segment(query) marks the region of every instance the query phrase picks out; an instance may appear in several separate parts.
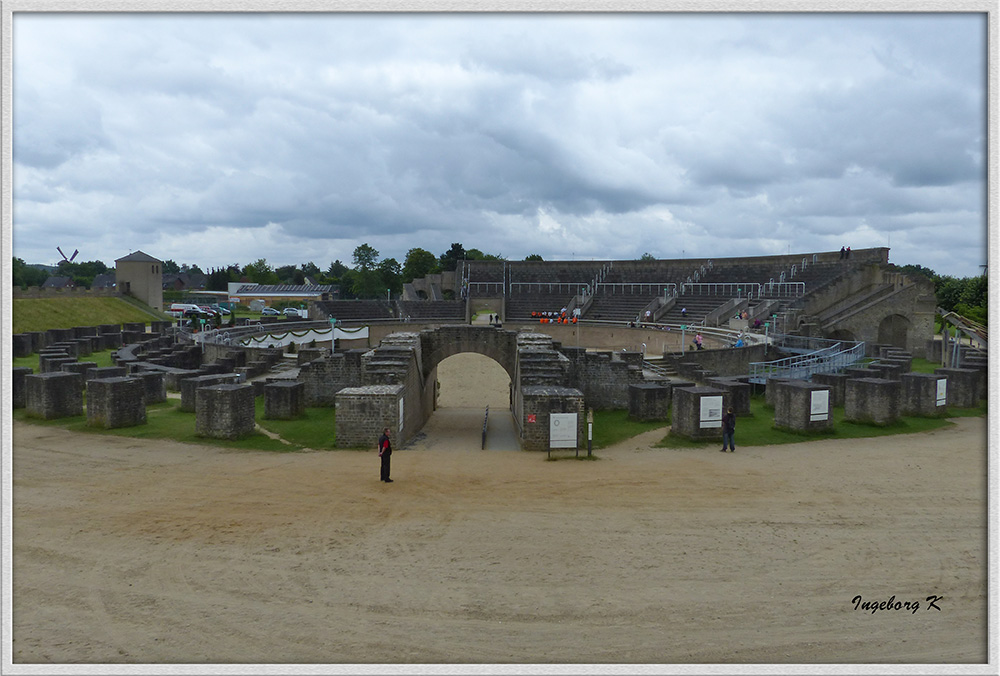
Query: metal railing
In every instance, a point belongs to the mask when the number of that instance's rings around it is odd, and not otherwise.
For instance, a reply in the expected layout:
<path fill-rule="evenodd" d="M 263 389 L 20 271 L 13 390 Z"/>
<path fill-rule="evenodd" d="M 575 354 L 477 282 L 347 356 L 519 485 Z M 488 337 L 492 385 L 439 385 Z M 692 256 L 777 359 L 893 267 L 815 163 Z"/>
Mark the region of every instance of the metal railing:
<path fill-rule="evenodd" d="M 729 296 L 738 298 L 747 297 L 760 297 L 761 284 L 756 282 L 735 283 L 731 282 L 712 282 L 706 283 L 686 282 L 680 285 L 680 295 L 718 295 Z"/>
<path fill-rule="evenodd" d="M 488 404 L 485 411 L 485 415 L 482 432 L 482 443 L 481 450 L 485 450 L 486 444 L 489 413 L 489 408 Z"/>
<path fill-rule="evenodd" d="M 767 362 L 750 362 L 749 382 L 764 384 L 768 379 L 781 378 L 807 380 L 817 373 L 830 373 L 839 371 L 862 360 L 865 355 L 865 342 L 833 341 L 825 340 L 826 345 L 812 352 Z M 793 338 L 788 336 L 775 338 L 775 344 L 780 344 L 782 338 Z M 819 341 L 824 339 L 810 339 L 814 341 Z"/>

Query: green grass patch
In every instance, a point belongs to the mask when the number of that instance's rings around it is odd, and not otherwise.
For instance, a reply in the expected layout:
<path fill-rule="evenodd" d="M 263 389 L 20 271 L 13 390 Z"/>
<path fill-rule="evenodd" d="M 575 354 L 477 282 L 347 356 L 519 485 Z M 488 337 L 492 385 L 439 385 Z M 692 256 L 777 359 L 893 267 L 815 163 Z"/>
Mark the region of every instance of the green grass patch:
<path fill-rule="evenodd" d="M 79 326 L 94 326 L 104 324 L 120 324 L 126 322 L 148 322 L 164 318 L 162 314 L 146 311 L 120 298 L 114 297 L 75 297 L 39 298 L 21 298 L 13 299 L 12 312 L 12 333 L 43 331 L 54 328 L 73 328 Z"/>
<path fill-rule="evenodd" d="M 231 441 L 198 436 L 195 432 L 195 414 L 187 412 L 179 411 L 179 400 L 170 400 L 166 402 L 147 406 L 147 424 L 115 429 L 104 429 L 87 425 L 86 415 L 50 420 L 45 420 L 29 417 L 23 409 L 16 409 L 13 414 L 14 419 L 34 424 L 60 428 L 75 432 L 105 435 L 141 439 L 161 439 L 193 444 L 207 445 L 242 451 L 260 451 L 283 452 L 301 450 L 300 446 L 283 444 L 280 440 L 271 439 L 259 431 L 245 438 Z"/>
<path fill-rule="evenodd" d="M 844 407 L 832 408 L 833 426 L 831 430 L 811 432 L 799 432 L 774 428 L 773 410 L 767 407 L 763 398 L 753 397 L 751 401 L 751 415 L 737 418 L 737 423 L 735 439 L 737 446 L 759 446 L 795 443 L 824 439 L 856 439 L 925 432 L 955 425 L 945 418 L 928 418 L 904 416 L 895 423 L 883 426 L 851 422 L 844 419 Z M 661 448 L 696 449 L 720 446 L 722 440 L 696 441 L 668 433 L 656 446 Z M 947 417 L 973 417 L 986 415 L 986 403 L 973 408 L 948 408 Z"/>
<path fill-rule="evenodd" d="M 599 449 L 611 446 L 648 431 L 665 427 L 669 425 L 669 421 L 640 422 L 629 419 L 627 410 L 594 410 L 594 419 L 592 449 Z"/>
<path fill-rule="evenodd" d="M 264 408 L 263 397 L 258 397 L 256 401 L 256 418 L 259 425 L 263 428 L 290 442 L 298 448 L 306 448 L 316 450 L 332 450 L 336 448 L 335 427 L 335 408 L 307 407 L 303 417 L 295 420 L 282 420 L 264 419 Z"/>

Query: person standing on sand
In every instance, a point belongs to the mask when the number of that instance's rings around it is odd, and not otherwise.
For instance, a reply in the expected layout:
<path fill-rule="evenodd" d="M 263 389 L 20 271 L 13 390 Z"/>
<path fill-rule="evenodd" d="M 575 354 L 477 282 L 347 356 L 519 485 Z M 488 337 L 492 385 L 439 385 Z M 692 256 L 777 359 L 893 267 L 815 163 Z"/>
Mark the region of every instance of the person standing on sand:
<path fill-rule="evenodd" d="M 392 451 L 389 435 L 390 429 L 386 427 L 378 441 L 378 454 L 381 459 L 380 480 L 384 482 L 389 483 L 393 481 L 390 477 L 390 459 Z"/>
<path fill-rule="evenodd" d="M 723 443 L 723 447 L 720 452 L 726 452 L 727 446 L 731 452 L 735 452 L 734 433 L 735 433 L 736 419 L 732 407 L 729 407 L 723 416 L 722 421 Z"/>

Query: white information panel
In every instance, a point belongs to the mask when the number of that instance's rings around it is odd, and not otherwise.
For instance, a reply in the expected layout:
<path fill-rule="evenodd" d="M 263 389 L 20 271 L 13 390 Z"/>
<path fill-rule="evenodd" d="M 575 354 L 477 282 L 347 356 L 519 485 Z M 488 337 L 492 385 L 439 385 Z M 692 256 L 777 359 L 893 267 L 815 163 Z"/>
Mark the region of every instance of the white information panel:
<path fill-rule="evenodd" d="M 577 413 L 553 413 L 549 415 L 550 425 L 550 448 L 577 448 Z"/>
<path fill-rule="evenodd" d="M 810 405 L 810 421 L 823 421 L 829 418 L 829 390 L 818 390 L 811 392 Z"/>
<path fill-rule="evenodd" d="M 937 380 L 936 405 L 939 406 L 943 406 L 946 404 L 947 388 L 947 379 L 945 378 Z"/>
<path fill-rule="evenodd" d="M 723 396 L 705 396 L 700 399 L 700 428 L 721 428 L 722 424 L 722 418 Z"/>
<path fill-rule="evenodd" d="M 401 434 L 404 426 L 404 399 L 400 398 L 398 401 L 399 411 L 398 430 Z"/>

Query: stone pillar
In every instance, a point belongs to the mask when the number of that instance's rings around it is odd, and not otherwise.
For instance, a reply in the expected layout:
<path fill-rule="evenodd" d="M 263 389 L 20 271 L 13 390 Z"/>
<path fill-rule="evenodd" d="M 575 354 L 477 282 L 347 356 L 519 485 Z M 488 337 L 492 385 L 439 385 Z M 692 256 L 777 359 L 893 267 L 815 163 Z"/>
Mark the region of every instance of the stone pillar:
<path fill-rule="evenodd" d="M 86 377 L 89 379 L 101 379 L 125 377 L 127 374 L 127 368 L 123 366 L 114 366 L 110 367 L 99 367 L 92 369 Z"/>
<path fill-rule="evenodd" d="M 255 430 L 255 413 L 253 389 L 249 384 L 220 384 L 203 387 L 196 391 L 196 434 L 204 437 L 227 439 L 239 439 L 253 434 Z"/>
<path fill-rule="evenodd" d="M 708 386 L 717 387 L 724 390 L 728 393 L 728 406 L 732 407 L 737 418 L 738 417 L 751 415 L 751 386 L 747 383 L 732 378 L 718 377 L 709 379 Z"/>
<path fill-rule="evenodd" d="M 923 373 L 906 373 L 901 376 L 902 390 L 901 410 L 904 415 L 909 415 L 925 417 L 940 417 L 945 415 L 947 411 L 947 400 L 948 380 L 947 376 Z"/>
<path fill-rule="evenodd" d="M 871 365 L 871 369 L 878 374 L 876 377 L 889 380 L 899 380 L 902 373 L 902 365 L 889 364 L 883 361 L 881 361 Z"/>
<path fill-rule="evenodd" d="M 845 420 L 878 425 L 887 425 L 898 421 L 900 416 L 901 382 L 877 378 L 853 378 L 846 381 L 845 394 Z"/>
<path fill-rule="evenodd" d="M 133 377 L 140 379 L 144 385 L 145 402 L 147 406 L 152 404 L 165 402 L 167 399 L 164 374 L 158 371 L 143 371 L 133 375 Z"/>
<path fill-rule="evenodd" d="M 181 402 L 179 407 L 181 411 L 192 412 L 196 412 L 197 390 L 200 388 L 218 384 L 231 383 L 236 383 L 240 377 L 236 374 L 214 374 L 210 375 L 204 375 L 187 378 L 180 381 Z"/>
<path fill-rule="evenodd" d="M 81 384 L 82 378 L 79 374 L 60 371 L 27 375 L 25 379 L 26 389 L 26 404 L 27 414 L 31 417 L 48 419 L 83 415 L 83 389 Z"/>
<path fill-rule="evenodd" d="M 397 438 L 400 427 L 400 417 L 403 412 L 399 406 L 404 394 L 404 385 L 371 385 L 367 386 L 343 388 L 335 396 L 335 416 L 336 446 L 343 448 L 375 447 L 379 436 L 384 428 L 389 427 L 394 443 L 401 443 Z"/>
<path fill-rule="evenodd" d="M 115 377 L 111 378 L 93 379 L 87 382 L 87 425 L 108 429 L 133 426 L 146 423 L 146 411 L 143 382 L 139 378 Z"/>
<path fill-rule="evenodd" d="M 671 433 L 695 440 L 722 439 L 722 416 L 729 403 L 727 399 L 728 394 L 724 389 L 709 387 L 698 386 L 686 388 L 678 388 L 673 391 L 673 405 Z"/>
<path fill-rule="evenodd" d="M 581 441 L 586 439 L 584 395 L 580 390 L 560 386 L 533 385 L 521 387 L 521 446 L 524 451 L 548 451 L 552 446 L 550 435 L 551 414 L 575 413 L 577 417 L 576 432 L 576 448 L 580 447 Z"/>
<path fill-rule="evenodd" d="M 26 404 L 26 377 L 34 372 L 28 367 L 12 367 L 12 385 L 11 400 L 13 408 L 24 408 Z"/>
<path fill-rule="evenodd" d="M 62 372 L 63 365 L 78 363 L 76 357 L 66 356 L 53 356 L 42 359 L 40 357 L 40 373 L 51 373 Z"/>
<path fill-rule="evenodd" d="M 31 335 L 24 333 L 19 334 L 13 334 L 12 339 L 12 356 L 16 358 L 23 357 L 28 357 L 33 354 L 32 339 Z"/>
<path fill-rule="evenodd" d="M 938 368 L 933 371 L 935 375 L 948 377 L 947 394 L 947 405 L 964 408 L 970 408 L 978 406 L 980 389 L 979 385 L 980 373 L 974 369 L 952 368 Z"/>
<path fill-rule="evenodd" d="M 159 320 L 150 322 L 151 331 L 157 333 L 164 333 L 172 326 L 173 322 L 169 321 L 164 321 Z"/>
<path fill-rule="evenodd" d="M 803 381 L 782 382 L 775 395 L 775 406 L 774 423 L 776 427 L 797 431 L 819 431 L 831 429 L 833 424 L 832 407 L 832 386 Z"/>
<path fill-rule="evenodd" d="M 828 385 L 831 389 L 831 407 L 843 407 L 845 398 L 845 384 L 849 377 L 846 373 L 816 373 L 811 377 L 811 382 L 822 385 Z"/>
<path fill-rule="evenodd" d="M 47 335 L 45 332 L 37 331 L 35 332 L 28 332 L 24 335 L 30 336 L 32 345 L 32 352 L 39 352 L 48 345 L 47 340 Z"/>
<path fill-rule="evenodd" d="M 123 324 L 123 331 L 132 332 L 143 334 L 147 333 L 146 332 L 146 324 L 142 322 L 127 322 Z"/>
<path fill-rule="evenodd" d="M 642 383 L 629 385 L 629 418 L 638 421 L 665 421 L 669 417 L 671 401 L 671 387 L 652 383 Z"/>
<path fill-rule="evenodd" d="M 77 338 L 94 336 L 98 335 L 98 328 L 95 326 L 81 326 L 77 327 L 73 327 L 74 337 Z"/>
<path fill-rule="evenodd" d="M 103 324 L 98 326 L 98 330 L 99 334 L 120 334 L 122 328 L 120 324 Z"/>
<path fill-rule="evenodd" d="M 293 419 L 301 417 L 305 412 L 305 384 L 291 380 L 282 380 L 268 383 L 264 386 L 264 418 L 269 419 Z"/>
<path fill-rule="evenodd" d="M 92 377 L 92 372 L 98 368 L 96 362 L 76 362 L 63 364 L 61 366 L 62 371 L 77 373 L 81 375 L 81 387 L 84 387 L 87 380 Z"/>

